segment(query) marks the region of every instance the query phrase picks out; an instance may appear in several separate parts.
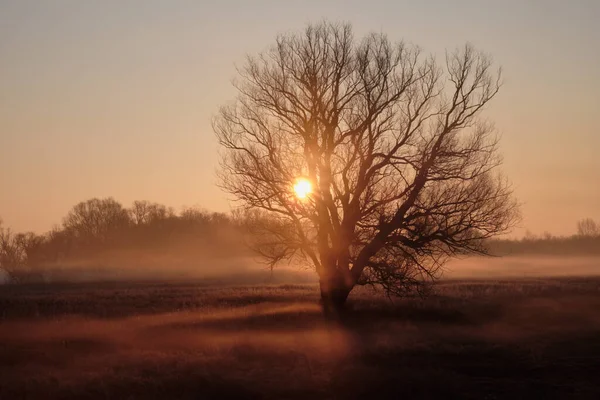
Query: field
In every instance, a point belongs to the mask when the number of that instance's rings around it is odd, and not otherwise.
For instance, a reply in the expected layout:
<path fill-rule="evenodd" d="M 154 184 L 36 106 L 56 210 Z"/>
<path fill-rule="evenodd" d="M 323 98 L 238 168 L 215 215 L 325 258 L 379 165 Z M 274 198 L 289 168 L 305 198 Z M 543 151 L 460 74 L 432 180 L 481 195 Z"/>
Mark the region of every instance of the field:
<path fill-rule="evenodd" d="M 432 297 L 392 300 L 364 289 L 352 293 L 351 311 L 338 321 L 325 321 L 318 306 L 316 285 L 208 286 L 201 281 L 184 283 L 92 283 L 19 286 L 9 285 L 0 288 L 0 398 L 181 399 L 216 398 L 344 398 L 443 398 L 447 399 L 600 398 L 600 278 L 557 278 L 536 279 L 454 280 L 437 283 Z"/>

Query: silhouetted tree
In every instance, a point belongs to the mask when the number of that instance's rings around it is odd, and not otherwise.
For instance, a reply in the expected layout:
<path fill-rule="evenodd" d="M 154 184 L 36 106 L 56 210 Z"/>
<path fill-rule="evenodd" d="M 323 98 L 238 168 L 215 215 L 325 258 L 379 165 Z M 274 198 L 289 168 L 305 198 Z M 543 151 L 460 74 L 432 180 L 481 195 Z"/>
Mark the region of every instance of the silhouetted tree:
<path fill-rule="evenodd" d="M 130 223 L 128 212 L 116 201 L 112 198 L 108 198 L 102 199 L 95 198 L 79 203 L 72 208 L 64 219 L 63 224 L 65 230 L 77 237 L 79 241 L 91 243 L 96 242 L 104 242 L 108 237 L 110 232 L 121 229 Z"/>
<path fill-rule="evenodd" d="M 131 208 L 128 211 L 132 222 L 136 225 L 150 224 L 151 223 L 158 220 L 163 220 L 173 215 L 173 212 L 163 205 L 146 201 L 134 201 Z"/>
<path fill-rule="evenodd" d="M 76 244 L 75 241 L 76 237 L 70 231 L 63 229 L 59 226 L 55 226 L 45 235 L 46 239 L 42 245 L 45 255 L 45 259 L 50 262 L 56 262 L 69 256 L 73 248 Z"/>
<path fill-rule="evenodd" d="M 273 265 L 284 260 L 310 260 L 319 275 L 322 299 L 328 310 L 342 307 L 355 284 L 381 285 L 390 293 L 400 295 L 419 288 L 439 276 L 440 268 L 448 257 L 461 253 L 487 253 L 483 240 L 508 231 L 517 217 L 517 207 L 508 184 L 495 171 L 501 162 L 497 152 L 498 139 L 491 124 L 480 119 L 479 114 L 500 88 L 500 71 L 493 71 L 490 58 L 468 46 L 448 54 L 442 67 L 431 57 L 424 57 L 418 48 L 402 42 L 392 43 L 384 34 L 372 34 L 355 41 L 350 25 L 321 24 L 309 26 L 303 33 L 279 36 L 271 50 L 250 58 L 239 71 L 240 79 L 235 83 L 238 93 L 235 103 L 222 107 L 212 126 L 224 151 L 219 175 L 221 186 L 248 208 L 265 210 L 270 217 L 259 226 L 265 233 L 262 253 Z M 304 201 L 295 197 L 292 188 L 299 176 L 312 182 L 313 192 Z"/>
<path fill-rule="evenodd" d="M 16 235 L 16 240 L 24 253 L 27 266 L 31 270 L 43 264 L 46 260 L 46 255 L 44 249 L 45 241 L 45 237 L 36 234 L 32 232 L 27 232 L 25 233 L 20 233 Z"/>
<path fill-rule="evenodd" d="M 0 221 L 0 268 L 8 272 L 12 277 L 16 277 L 23 271 L 27 264 L 27 247 L 29 235 L 25 234 L 16 234 L 9 228 L 2 227 L 2 221 Z"/>
<path fill-rule="evenodd" d="M 589 218 L 581 219 L 577 224 L 577 232 L 579 236 L 588 237 L 593 237 L 600 236 L 600 227 L 593 219 Z"/>
<path fill-rule="evenodd" d="M 184 207 L 180 214 L 180 218 L 184 221 L 201 225 L 207 224 L 210 219 L 210 214 L 204 210 L 196 207 Z"/>

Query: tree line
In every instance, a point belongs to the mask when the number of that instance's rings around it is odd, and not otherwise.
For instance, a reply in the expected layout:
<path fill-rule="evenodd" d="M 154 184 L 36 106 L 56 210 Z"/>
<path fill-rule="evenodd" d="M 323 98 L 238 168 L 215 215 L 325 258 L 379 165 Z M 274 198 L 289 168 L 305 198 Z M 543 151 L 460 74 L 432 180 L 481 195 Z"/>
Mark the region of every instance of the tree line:
<path fill-rule="evenodd" d="M 0 222 L 0 268 L 19 281 L 38 281 L 44 272 L 67 263 L 73 264 L 97 255 L 126 250 L 157 254 L 189 252 L 195 249 L 199 259 L 209 253 L 214 256 L 230 256 L 234 254 L 244 254 L 250 248 L 260 252 L 268 243 L 269 237 L 263 231 L 274 222 L 264 213 L 237 211 L 230 213 L 211 212 L 194 207 L 186 208 L 177 213 L 172 207 L 149 201 L 134 201 L 130 207 L 125 207 L 111 197 L 101 199 L 95 198 L 77 203 L 67 214 L 60 225 L 43 234 L 28 232 L 15 232 Z M 502 255 L 537 254 L 565 255 L 572 254 L 600 254 L 600 224 L 589 218 L 577 222 L 577 233 L 571 236 L 554 236 L 548 233 L 538 236 L 528 233 L 521 239 L 495 239 L 487 241 L 486 245 L 491 254 Z"/>
<path fill-rule="evenodd" d="M 18 280 L 37 280 L 46 270 L 66 264 L 73 264 L 98 255 L 126 250 L 144 252 L 170 252 L 175 253 L 185 251 L 189 254 L 191 249 L 199 252 L 209 250 L 212 255 L 227 254 L 243 251 L 241 236 L 233 233 L 242 231 L 240 224 L 231 214 L 209 212 L 195 207 L 185 208 L 177 214 L 173 208 L 157 203 L 148 201 L 134 201 L 129 209 L 114 199 L 110 198 L 93 198 L 76 204 L 63 219 L 61 225 L 57 225 L 47 233 L 41 234 L 30 232 L 16 232 L 0 223 L 0 268 Z"/>
<path fill-rule="evenodd" d="M 541 235 L 537 235 L 527 232 L 524 237 L 519 240 L 511 239 L 495 239 L 488 241 L 487 245 L 491 253 L 497 255 L 517 255 L 534 254 L 557 255 L 600 255 L 600 223 L 590 218 L 586 218 L 577 222 L 577 229 L 575 234 L 568 236 L 557 236 L 546 232 Z"/>

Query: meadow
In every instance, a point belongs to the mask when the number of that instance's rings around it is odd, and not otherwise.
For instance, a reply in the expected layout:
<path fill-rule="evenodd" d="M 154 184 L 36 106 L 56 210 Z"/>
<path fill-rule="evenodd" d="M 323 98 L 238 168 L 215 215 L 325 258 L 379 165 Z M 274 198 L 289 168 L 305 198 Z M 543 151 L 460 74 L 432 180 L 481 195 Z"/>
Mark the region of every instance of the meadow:
<path fill-rule="evenodd" d="M 351 399 L 358 398 L 431 398 L 470 399 L 565 398 L 600 399 L 600 278 L 552 277 L 508 279 L 448 280 L 438 282 L 429 298 L 392 299 L 363 287 L 353 292 L 348 312 L 335 321 L 325 319 L 319 307 L 316 284 L 266 284 L 229 286 L 200 280 L 183 282 L 120 282 L 0 286 L 0 398 L 89 399 L 307 398 Z"/>

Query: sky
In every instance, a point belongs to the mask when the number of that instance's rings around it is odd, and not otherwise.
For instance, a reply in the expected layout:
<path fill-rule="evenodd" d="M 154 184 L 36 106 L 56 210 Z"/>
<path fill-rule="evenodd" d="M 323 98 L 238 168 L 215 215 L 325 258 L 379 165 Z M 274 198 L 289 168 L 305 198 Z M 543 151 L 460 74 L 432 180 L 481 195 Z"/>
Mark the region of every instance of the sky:
<path fill-rule="evenodd" d="M 560 235 L 575 233 L 576 221 L 585 217 L 600 218 L 600 0 L 503 0 L 344 1 L 224 0 L 217 1 L 151 0 L 0 0 L 0 217 L 14 230 L 43 232 L 58 224 L 73 205 L 88 198 L 112 196 L 126 206 L 138 199 L 156 201 L 173 207 L 198 206 L 218 212 L 230 209 L 228 197 L 216 187 L 217 145 L 210 123 L 219 106 L 236 96 L 231 81 L 244 57 L 269 48 L 277 34 L 302 30 L 309 23 L 323 20 L 352 22 L 357 37 L 371 31 L 384 32 L 392 39 L 418 44 L 424 51 L 438 55 L 469 42 L 491 54 L 504 71 L 504 87 L 485 113 L 502 135 L 503 171 L 514 184 L 516 197 L 522 204 L 523 220 L 513 234 L 549 232 Z"/>

